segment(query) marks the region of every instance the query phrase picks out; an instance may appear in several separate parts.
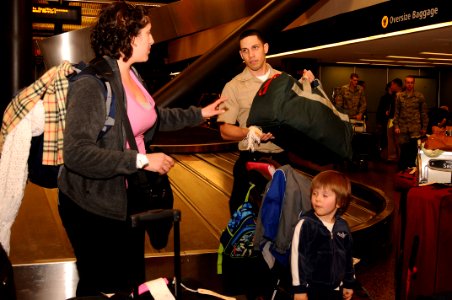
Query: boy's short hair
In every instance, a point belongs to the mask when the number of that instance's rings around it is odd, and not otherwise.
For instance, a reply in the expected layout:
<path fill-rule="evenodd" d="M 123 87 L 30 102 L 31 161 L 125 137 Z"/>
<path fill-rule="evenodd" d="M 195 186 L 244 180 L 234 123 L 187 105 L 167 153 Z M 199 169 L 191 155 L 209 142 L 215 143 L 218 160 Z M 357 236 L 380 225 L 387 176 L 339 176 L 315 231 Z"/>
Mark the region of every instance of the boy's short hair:
<path fill-rule="evenodd" d="M 311 194 L 314 189 L 323 188 L 331 189 L 335 193 L 336 197 L 336 201 L 339 207 L 337 211 L 338 214 L 341 215 L 346 211 L 350 203 L 351 199 L 351 184 L 349 178 L 344 174 L 340 172 L 333 170 L 329 170 L 318 173 L 313 179 L 311 186 Z"/>

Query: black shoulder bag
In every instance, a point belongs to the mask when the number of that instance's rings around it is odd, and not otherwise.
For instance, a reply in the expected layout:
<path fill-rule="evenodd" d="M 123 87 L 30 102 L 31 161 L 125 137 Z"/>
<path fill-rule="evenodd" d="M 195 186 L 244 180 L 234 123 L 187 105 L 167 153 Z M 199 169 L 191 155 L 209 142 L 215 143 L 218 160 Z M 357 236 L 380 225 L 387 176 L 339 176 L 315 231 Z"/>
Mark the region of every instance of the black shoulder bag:
<path fill-rule="evenodd" d="M 167 174 L 161 175 L 156 172 L 147 171 L 143 169 L 139 169 L 136 173 L 127 176 L 128 215 L 130 215 L 148 210 L 163 209 L 173 209 L 174 198 Z M 148 223 L 145 228 L 152 246 L 158 250 L 164 248 L 167 244 L 169 234 L 173 224 L 172 219 L 164 219 Z M 138 148 L 133 133 L 128 116 L 124 108 L 124 103 L 121 96 L 119 100 L 118 111 L 123 120 L 124 128 L 125 126 L 126 137 L 131 149 L 138 151 Z"/>

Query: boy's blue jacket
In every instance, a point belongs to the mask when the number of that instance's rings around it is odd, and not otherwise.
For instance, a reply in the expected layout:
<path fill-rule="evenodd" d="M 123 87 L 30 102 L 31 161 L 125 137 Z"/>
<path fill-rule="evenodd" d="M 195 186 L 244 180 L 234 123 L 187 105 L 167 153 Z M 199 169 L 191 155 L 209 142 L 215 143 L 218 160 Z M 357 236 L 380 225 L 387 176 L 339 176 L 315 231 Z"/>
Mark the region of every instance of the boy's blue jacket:
<path fill-rule="evenodd" d="M 340 286 L 351 289 L 355 286 L 355 274 L 353 265 L 352 250 L 352 238 L 347 222 L 338 215 L 337 216 L 331 233 L 315 214 L 313 209 L 304 214 L 295 229 L 292 245 L 291 268 L 294 293 L 307 293 L 310 288 L 314 288 L 329 289 L 333 290 Z"/>

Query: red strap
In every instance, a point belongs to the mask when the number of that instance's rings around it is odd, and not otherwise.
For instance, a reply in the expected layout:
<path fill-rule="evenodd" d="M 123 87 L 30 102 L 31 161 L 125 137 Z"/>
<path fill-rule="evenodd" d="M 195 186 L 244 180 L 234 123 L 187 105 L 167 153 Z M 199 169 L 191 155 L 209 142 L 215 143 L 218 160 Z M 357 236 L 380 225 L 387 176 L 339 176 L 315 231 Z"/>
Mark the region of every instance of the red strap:
<path fill-rule="evenodd" d="M 258 93 L 259 96 L 261 96 L 265 95 L 267 91 L 269 86 L 273 79 L 278 78 L 276 77 L 280 76 L 280 73 L 278 73 L 274 75 L 263 84 Z"/>

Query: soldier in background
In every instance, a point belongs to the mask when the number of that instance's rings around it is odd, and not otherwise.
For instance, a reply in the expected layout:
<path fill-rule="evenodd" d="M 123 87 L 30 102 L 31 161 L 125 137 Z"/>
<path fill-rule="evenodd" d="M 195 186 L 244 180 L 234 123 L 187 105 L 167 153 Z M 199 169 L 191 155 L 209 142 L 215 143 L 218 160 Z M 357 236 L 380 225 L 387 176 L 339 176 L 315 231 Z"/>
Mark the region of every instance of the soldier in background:
<path fill-rule="evenodd" d="M 395 78 L 388 83 L 386 88 L 387 90 L 385 94 L 380 99 L 379 105 L 377 111 L 377 127 L 381 133 L 380 146 L 383 153 L 386 154 L 382 156 L 389 161 L 397 161 L 399 156 L 399 152 L 397 142 L 395 137 L 394 130 L 393 122 L 395 110 L 395 101 L 398 93 L 402 90 L 403 84 L 402 80 L 399 78 Z"/>
<path fill-rule="evenodd" d="M 407 76 L 405 79 L 405 89 L 401 92 L 397 94 L 394 117 L 393 121 L 395 134 L 398 136 L 398 140 L 400 147 L 400 157 L 398 166 L 401 171 L 415 166 L 415 164 L 417 153 L 417 140 L 426 133 L 428 122 L 428 111 L 424 95 L 420 92 L 414 90 L 415 80 L 414 76 Z"/>
<path fill-rule="evenodd" d="M 355 72 L 350 75 L 350 83 L 341 87 L 340 91 L 336 97 L 335 100 L 336 107 L 343 109 L 349 116 L 349 118 L 359 120 L 363 120 L 367 107 L 367 103 L 365 95 L 363 86 L 358 85 L 359 77 Z"/>

